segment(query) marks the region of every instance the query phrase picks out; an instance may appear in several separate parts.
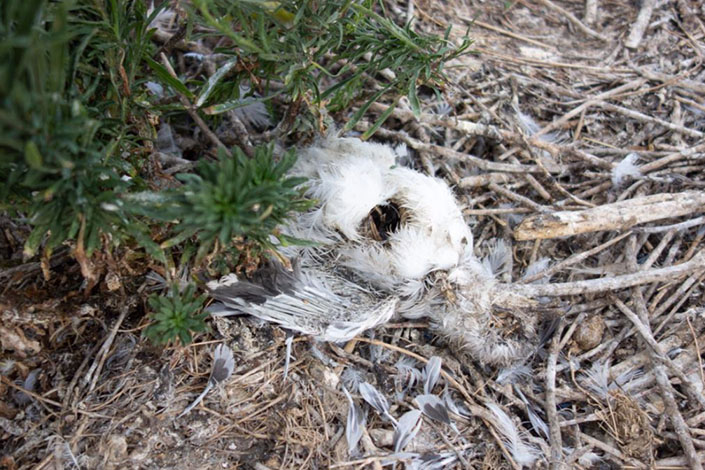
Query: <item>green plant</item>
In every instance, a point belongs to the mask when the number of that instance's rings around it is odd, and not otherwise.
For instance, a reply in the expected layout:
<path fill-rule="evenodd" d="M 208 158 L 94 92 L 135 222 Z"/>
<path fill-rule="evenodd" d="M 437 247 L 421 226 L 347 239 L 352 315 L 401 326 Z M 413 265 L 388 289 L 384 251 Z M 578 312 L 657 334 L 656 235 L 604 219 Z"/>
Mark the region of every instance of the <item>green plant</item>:
<path fill-rule="evenodd" d="M 351 129 L 362 117 L 373 103 L 388 94 L 393 99 L 407 95 L 414 113 L 420 113 L 417 85 L 441 86 L 445 81 L 443 64 L 465 52 L 472 42 L 466 38 L 457 47 L 449 39 L 450 27 L 443 38 L 416 32 L 409 23 L 400 27 L 384 15 L 383 4 L 379 3 L 382 15 L 374 11 L 375 0 L 366 0 L 358 3 L 350 0 L 268 2 L 253 0 L 234 2 L 227 0 L 194 0 L 194 18 L 213 33 L 203 33 L 227 37 L 233 43 L 216 51 L 234 57 L 221 66 L 229 70 L 237 63 L 236 72 L 217 74 L 203 86 L 198 101 L 210 115 L 222 113 L 241 105 L 238 92 L 240 82 L 255 83 L 267 91 L 270 81 L 282 81 L 284 89 L 270 94 L 284 95 L 295 104 L 302 101 L 308 105 L 308 111 L 317 114 L 322 107 L 334 112 L 348 109 L 353 102 L 362 101 L 360 108 L 347 120 L 346 129 Z M 393 112 L 394 106 L 380 116 L 364 137 L 369 137 Z"/>
<path fill-rule="evenodd" d="M 178 177 L 184 184 L 178 188 L 157 193 L 136 194 L 131 200 L 134 205 L 134 210 L 153 219 L 172 223 L 174 236 L 161 244 L 161 248 L 170 248 L 194 236 L 198 240 L 197 262 L 214 249 L 217 242 L 226 247 L 237 237 L 245 237 L 261 246 L 274 247 L 270 238 L 274 233 L 277 226 L 285 222 L 287 216 L 293 211 L 301 211 L 310 207 L 311 202 L 304 198 L 302 184 L 306 179 L 286 176 L 287 171 L 295 161 L 294 151 L 288 151 L 278 162 L 272 155 L 272 145 L 255 147 L 253 158 L 249 158 L 237 147 L 230 152 L 223 149 L 219 150 L 219 159 L 214 162 L 204 160 L 199 163 L 196 173 L 182 174 Z M 283 235 L 276 234 L 283 243 L 293 241 Z"/>
<path fill-rule="evenodd" d="M 195 297 L 196 287 L 191 283 L 181 291 L 177 285 L 173 285 L 166 296 L 156 295 L 149 296 L 148 303 L 152 310 L 149 316 L 152 322 L 144 331 L 144 335 L 154 342 L 164 344 L 177 340 L 184 344 L 189 344 L 192 340 L 192 333 L 206 330 L 205 320 L 209 313 L 199 313 L 206 299 L 205 295 Z"/>
<path fill-rule="evenodd" d="M 135 184 L 122 176 L 137 174 L 137 167 L 124 156 L 136 151 L 142 134 L 148 133 L 148 125 L 142 113 L 136 113 L 133 99 L 135 94 L 134 78 L 144 51 L 151 47 L 146 29 L 148 18 L 142 2 L 93 2 L 90 6 L 69 1 L 55 2 L 29 0 L 3 2 L 0 6 L 0 104 L 0 173 L 4 183 L 0 187 L 0 208 L 15 214 L 25 214 L 33 229 L 25 245 L 26 254 L 32 256 L 42 243 L 47 253 L 67 239 L 78 239 L 88 256 L 101 244 L 100 233 L 110 234 L 119 239 L 140 227 L 123 209 L 119 194 L 130 190 Z"/>

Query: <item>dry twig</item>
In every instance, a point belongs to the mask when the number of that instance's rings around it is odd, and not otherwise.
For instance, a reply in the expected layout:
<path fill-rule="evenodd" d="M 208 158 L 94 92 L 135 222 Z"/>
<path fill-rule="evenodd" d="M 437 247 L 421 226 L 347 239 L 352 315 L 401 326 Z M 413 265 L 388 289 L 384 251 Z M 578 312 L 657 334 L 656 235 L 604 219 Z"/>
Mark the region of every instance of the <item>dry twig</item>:
<path fill-rule="evenodd" d="M 692 192 L 650 195 L 578 211 L 555 212 L 550 214 L 542 214 L 525 219 L 515 231 L 513 236 L 518 240 L 543 239 L 577 235 L 582 233 L 611 230 L 625 230 L 637 225 L 662 219 L 687 215 L 705 210 L 705 192 Z"/>

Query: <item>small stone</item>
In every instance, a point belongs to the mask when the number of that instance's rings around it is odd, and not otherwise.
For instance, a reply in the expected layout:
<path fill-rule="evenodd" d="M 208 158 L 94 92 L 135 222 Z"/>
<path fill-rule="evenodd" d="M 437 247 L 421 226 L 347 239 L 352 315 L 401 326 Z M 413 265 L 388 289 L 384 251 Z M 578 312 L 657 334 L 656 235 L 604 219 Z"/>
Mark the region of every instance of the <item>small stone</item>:
<path fill-rule="evenodd" d="M 573 338 L 578 347 L 582 350 L 585 351 L 592 349 L 601 343 L 605 328 L 605 323 L 603 317 L 599 315 L 590 316 L 576 328 Z"/>
<path fill-rule="evenodd" d="M 114 291 L 120 289 L 121 285 L 120 279 L 117 273 L 113 272 L 109 272 L 105 278 L 105 282 L 107 287 L 109 291 Z"/>

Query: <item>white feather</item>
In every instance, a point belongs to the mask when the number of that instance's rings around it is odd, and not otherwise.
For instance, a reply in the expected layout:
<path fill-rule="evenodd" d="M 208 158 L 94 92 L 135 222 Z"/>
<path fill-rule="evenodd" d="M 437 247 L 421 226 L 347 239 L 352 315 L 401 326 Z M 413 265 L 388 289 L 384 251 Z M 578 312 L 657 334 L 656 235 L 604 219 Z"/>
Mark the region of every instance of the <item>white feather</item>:
<path fill-rule="evenodd" d="M 604 459 L 600 454 L 593 452 L 587 452 L 578 458 L 578 463 L 583 466 L 589 468 L 593 468 Z"/>
<path fill-rule="evenodd" d="M 538 450 L 523 440 L 521 434 L 509 416 L 495 403 L 487 402 L 486 406 L 496 418 L 495 423 L 503 441 L 517 463 L 522 466 L 531 466 L 535 461 L 538 455 Z"/>
<path fill-rule="evenodd" d="M 544 271 L 549 267 L 550 262 L 550 258 L 546 257 L 543 257 L 530 264 L 526 269 L 521 279 L 526 279 Z M 539 284 L 548 283 L 550 279 L 550 275 L 539 279 L 533 282 Z"/>
<path fill-rule="evenodd" d="M 611 173 L 612 183 L 614 187 L 618 187 L 628 178 L 638 179 L 643 176 L 638 166 L 634 165 L 639 158 L 638 153 L 630 153 L 617 165 L 613 168 Z"/>

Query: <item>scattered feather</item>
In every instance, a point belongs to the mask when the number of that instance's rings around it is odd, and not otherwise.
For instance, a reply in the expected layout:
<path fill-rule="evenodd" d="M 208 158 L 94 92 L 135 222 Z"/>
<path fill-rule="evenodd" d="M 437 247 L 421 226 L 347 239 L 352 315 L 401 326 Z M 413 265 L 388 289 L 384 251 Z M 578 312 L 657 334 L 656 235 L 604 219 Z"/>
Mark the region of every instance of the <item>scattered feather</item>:
<path fill-rule="evenodd" d="M 156 82 L 149 81 L 145 83 L 145 85 L 149 92 L 156 96 L 158 98 L 163 98 L 164 94 L 164 90 L 161 84 L 160 84 Z"/>
<path fill-rule="evenodd" d="M 342 382 L 347 389 L 354 390 L 359 390 L 359 387 L 364 380 L 363 374 L 358 370 L 349 366 L 345 368 L 345 369 L 341 375 Z"/>
<path fill-rule="evenodd" d="M 395 382 L 401 390 L 397 395 L 398 400 L 403 400 L 407 393 L 423 380 L 423 373 L 415 367 L 416 361 L 413 359 L 403 355 L 396 363 L 395 366 L 398 372 L 395 376 Z"/>
<path fill-rule="evenodd" d="M 221 343 L 215 348 L 210 376 L 207 384 L 203 392 L 181 413 L 176 418 L 180 418 L 189 412 L 201 402 L 206 395 L 212 388 L 228 379 L 234 370 L 234 359 L 232 351 L 229 347 Z"/>
<path fill-rule="evenodd" d="M 30 392 L 34 392 L 37 383 L 37 379 L 42 370 L 38 368 L 31 371 L 27 376 L 21 383 L 22 388 Z M 33 398 L 29 395 L 24 392 L 20 391 L 16 391 L 13 393 L 13 397 L 16 403 L 20 405 L 26 405 L 32 402 Z"/>
<path fill-rule="evenodd" d="M 488 241 L 489 254 L 482 259 L 482 264 L 485 271 L 488 276 L 493 278 L 497 278 L 508 270 L 511 264 L 511 253 L 505 241 L 500 239 Z"/>
<path fill-rule="evenodd" d="M 509 416 L 495 403 L 487 402 L 486 406 L 496 418 L 495 424 L 501 436 L 503 442 L 516 462 L 522 466 L 531 466 L 535 461 L 538 455 L 538 450 L 525 442 L 522 438 L 521 434 Z"/>
<path fill-rule="evenodd" d="M 451 421 L 445 404 L 440 398 L 434 395 L 425 394 L 427 395 L 418 395 L 414 400 L 420 410 L 422 410 L 425 415 L 434 420 L 451 426 Z"/>
<path fill-rule="evenodd" d="M 155 16 L 148 26 L 148 28 L 156 28 L 165 32 L 169 32 L 174 30 L 176 26 L 176 21 L 178 18 L 176 11 L 169 8 L 163 8 Z M 147 16 L 151 16 L 155 9 L 154 3 L 147 8 Z"/>
<path fill-rule="evenodd" d="M 580 375 L 581 380 L 586 388 L 604 400 L 608 399 L 608 394 L 610 389 L 609 384 L 610 383 L 609 376 L 610 372 L 609 361 L 602 362 L 597 361 L 592 364 L 591 368 L 584 373 Z"/>
<path fill-rule="evenodd" d="M 294 335 L 290 333 L 286 337 L 285 343 L 286 347 L 285 356 L 285 361 L 284 368 L 283 379 L 286 380 L 288 376 L 289 367 L 292 354 L 292 350 Z"/>
<path fill-rule="evenodd" d="M 544 257 L 535 261 L 528 266 L 523 274 L 522 279 L 526 279 L 531 277 L 548 269 L 550 262 L 550 258 Z M 547 284 L 550 280 L 550 276 L 544 276 L 531 283 L 534 284 Z"/>
<path fill-rule="evenodd" d="M 71 449 L 69 442 L 63 442 L 60 447 L 63 460 L 69 462 L 71 466 L 71 468 L 76 467 L 74 468 L 80 469 L 81 468 L 78 461 L 76 457 Z"/>
<path fill-rule="evenodd" d="M 448 410 L 452 413 L 458 416 L 465 417 L 470 417 L 471 415 L 466 408 L 456 403 L 448 389 L 445 389 L 443 393 L 442 398 L 443 402 Z"/>
<path fill-rule="evenodd" d="M 317 341 L 313 341 L 310 347 L 310 351 L 315 358 L 325 365 L 329 367 L 338 367 L 339 363 L 326 354 L 322 349 L 318 347 L 320 343 Z M 358 387 L 351 387 L 351 389 L 355 389 Z"/>
<path fill-rule="evenodd" d="M 443 116 L 449 115 L 449 114 L 453 112 L 453 108 L 445 101 L 440 101 L 434 106 L 436 114 Z"/>
<path fill-rule="evenodd" d="M 216 348 L 214 354 L 214 360 L 209 382 L 214 382 L 214 385 L 220 384 L 229 378 L 234 369 L 234 358 L 232 350 L 226 345 L 221 343 Z"/>
<path fill-rule="evenodd" d="M 592 468 L 596 467 L 599 463 L 603 461 L 603 457 L 598 453 L 589 451 L 585 453 L 578 458 L 578 463 L 586 468 Z"/>
<path fill-rule="evenodd" d="M 541 126 L 529 115 L 521 111 L 516 105 L 515 110 L 518 122 L 521 128 L 527 135 L 532 136 L 541 130 Z M 548 142 L 557 142 L 559 139 L 559 134 L 555 132 L 551 132 L 538 137 L 542 140 Z"/>
<path fill-rule="evenodd" d="M 532 376 L 532 372 L 531 368 L 523 363 L 517 363 L 501 369 L 500 370 L 497 377 L 496 382 L 501 385 L 508 384 L 513 384 L 524 381 Z"/>
<path fill-rule="evenodd" d="M 639 155 L 636 153 L 630 153 L 618 164 L 612 169 L 611 176 L 613 187 L 619 187 L 627 178 L 638 179 L 643 176 L 638 166 L 634 163 L 639 159 Z"/>
<path fill-rule="evenodd" d="M 386 398 L 374 386 L 367 382 L 362 382 L 359 387 L 359 391 L 364 400 L 376 410 L 381 415 L 388 418 L 394 423 L 397 421 L 389 414 L 389 404 Z"/>
<path fill-rule="evenodd" d="M 425 377 L 424 390 L 424 394 L 430 394 L 435 386 L 440 376 L 441 368 L 442 364 L 442 360 L 439 356 L 434 356 L 429 359 L 423 371 L 423 376 Z"/>
<path fill-rule="evenodd" d="M 534 406 L 525 396 L 519 387 L 514 387 L 515 392 L 517 393 L 519 397 L 525 405 L 528 416 L 533 429 L 538 434 L 543 434 L 547 439 L 549 436 L 549 431 L 547 423 L 540 417 Z"/>
<path fill-rule="evenodd" d="M 162 153 L 182 157 L 182 150 L 177 145 L 170 125 L 166 123 L 162 123 L 158 131 L 155 146 L 158 151 Z"/>
<path fill-rule="evenodd" d="M 638 368 L 634 369 L 630 369 L 624 372 L 615 378 L 614 382 L 611 386 L 610 389 L 617 387 L 624 387 L 630 382 L 639 378 L 643 376 L 644 372 L 643 368 Z"/>
<path fill-rule="evenodd" d="M 399 452 L 414 438 L 421 426 L 421 410 L 413 409 L 401 416 L 396 426 L 393 439 L 393 444 L 394 452 Z"/>
<path fill-rule="evenodd" d="M 17 362 L 9 358 L 5 358 L 1 360 L 0 361 L 0 375 L 3 375 L 8 376 L 15 369 Z"/>
<path fill-rule="evenodd" d="M 198 61 L 203 61 L 206 57 L 206 55 L 202 53 L 194 52 L 187 52 L 182 55 L 186 58 L 189 58 L 194 59 Z"/>
<path fill-rule="evenodd" d="M 361 439 L 365 425 L 365 416 L 361 408 L 356 405 L 353 400 L 347 389 L 343 386 L 342 389 L 349 403 L 349 406 L 346 425 L 346 439 L 350 455 L 357 455 L 358 451 L 357 447 L 360 439 Z"/>
<path fill-rule="evenodd" d="M 250 88 L 240 85 L 240 96 L 244 96 L 239 101 L 240 106 L 233 110 L 234 114 L 244 123 L 254 128 L 261 129 L 271 126 L 271 119 L 268 111 L 258 94 L 252 94 L 252 96 L 247 96 L 250 92 Z"/>
<path fill-rule="evenodd" d="M 431 453 L 422 455 L 417 458 L 411 460 L 411 465 L 407 468 L 410 470 L 444 470 L 451 467 L 457 462 L 458 458 L 457 454 L 454 452 L 444 452 L 440 453 Z"/>

